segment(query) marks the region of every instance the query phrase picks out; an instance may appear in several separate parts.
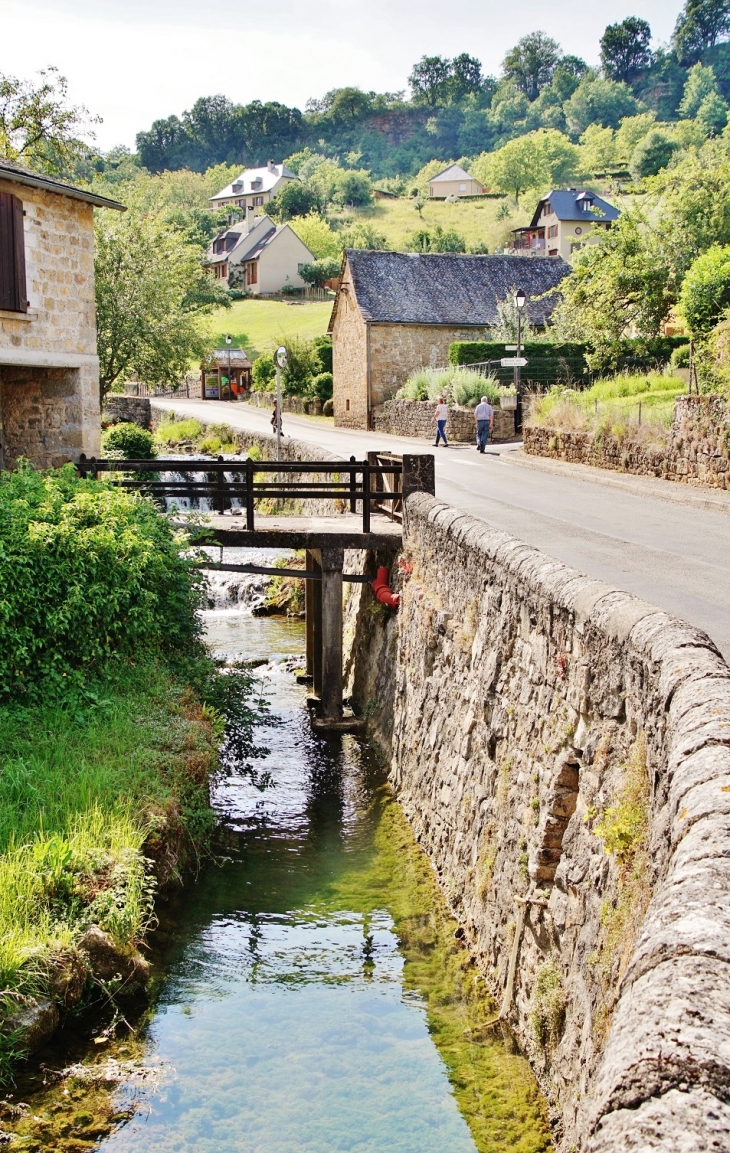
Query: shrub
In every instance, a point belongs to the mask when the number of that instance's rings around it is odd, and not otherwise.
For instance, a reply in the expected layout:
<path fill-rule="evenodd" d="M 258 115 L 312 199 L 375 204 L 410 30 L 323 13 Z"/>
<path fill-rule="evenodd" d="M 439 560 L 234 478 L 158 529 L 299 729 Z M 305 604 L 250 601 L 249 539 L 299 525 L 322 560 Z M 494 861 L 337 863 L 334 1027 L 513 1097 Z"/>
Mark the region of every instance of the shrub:
<path fill-rule="evenodd" d="M 166 421 L 158 425 L 154 433 L 155 441 L 161 445 L 177 446 L 184 441 L 196 441 L 203 433 L 202 425 L 195 418 L 189 418 L 179 421 Z"/>
<path fill-rule="evenodd" d="M 412 374 L 397 393 L 397 398 L 420 401 L 429 400 L 435 401 L 441 394 L 449 402 L 465 405 L 476 398 L 486 395 L 493 402 L 499 400 L 500 390 L 494 378 L 482 376 L 479 372 L 460 369 L 438 369 L 424 368 Z"/>
<path fill-rule="evenodd" d="M 730 303 L 730 247 L 714 245 L 695 260 L 689 269 L 682 285 L 679 304 L 680 310 L 692 334 L 696 336 L 708 333 L 715 325 Z"/>
<path fill-rule="evenodd" d="M 252 369 L 252 386 L 254 391 L 264 392 L 269 390 L 272 383 L 275 379 L 276 372 L 273 354 L 264 353 L 254 361 Z"/>
<path fill-rule="evenodd" d="M 310 394 L 324 402 L 332 398 L 333 392 L 333 373 L 323 372 L 312 378 L 310 388 Z"/>
<path fill-rule="evenodd" d="M 304 282 L 319 288 L 324 287 L 325 282 L 339 275 L 341 263 L 340 259 L 335 257 L 326 257 L 304 265 L 300 269 L 299 273 Z"/>
<path fill-rule="evenodd" d="M 660 170 L 666 168 L 674 155 L 680 148 L 679 143 L 664 132 L 659 129 L 654 129 L 647 134 L 636 146 L 631 158 L 630 169 L 633 177 L 638 180 L 642 178 L 656 175 Z"/>
<path fill-rule="evenodd" d="M 156 456 L 153 434 L 141 426 L 131 422 L 122 422 L 111 427 L 102 436 L 102 448 L 104 452 L 117 454 L 125 459 L 133 460 L 137 459 L 144 460 L 152 459 Z"/>
<path fill-rule="evenodd" d="M 33 691 L 41 682 L 51 690 L 85 678 L 88 671 L 103 665 L 112 655 L 184 649 L 199 636 L 200 626 L 196 613 L 201 601 L 201 579 L 191 560 L 181 557 L 174 529 L 150 500 L 112 486 L 108 481 L 79 480 L 72 464 L 43 474 L 26 465 L 11 473 L 0 473 L 0 586 L 4 591 L 0 616 L 0 696 Z"/>
<path fill-rule="evenodd" d="M 334 415 L 334 404 L 333 399 L 330 398 L 324 402 L 323 409 L 323 415 L 330 417 Z"/>
<path fill-rule="evenodd" d="M 332 340 L 330 336 L 314 337 L 313 343 L 318 355 L 321 365 L 321 371 L 332 373 L 333 369 L 332 356 Z"/>
<path fill-rule="evenodd" d="M 670 360 L 670 368 L 688 368 L 690 359 L 690 345 L 688 343 L 678 347 L 673 350 Z"/>

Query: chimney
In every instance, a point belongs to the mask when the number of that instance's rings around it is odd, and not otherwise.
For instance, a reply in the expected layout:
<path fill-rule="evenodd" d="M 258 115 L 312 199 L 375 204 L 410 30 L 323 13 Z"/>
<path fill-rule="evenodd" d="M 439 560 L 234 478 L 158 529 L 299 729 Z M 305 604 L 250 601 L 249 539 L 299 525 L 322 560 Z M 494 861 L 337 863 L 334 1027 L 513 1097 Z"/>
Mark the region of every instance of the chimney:
<path fill-rule="evenodd" d="M 276 174 L 276 165 L 272 160 L 268 160 L 267 164 L 268 172 Z"/>
<path fill-rule="evenodd" d="M 246 227 L 245 230 L 245 235 L 249 234 L 255 225 L 255 210 L 252 204 L 246 207 L 245 222 Z"/>

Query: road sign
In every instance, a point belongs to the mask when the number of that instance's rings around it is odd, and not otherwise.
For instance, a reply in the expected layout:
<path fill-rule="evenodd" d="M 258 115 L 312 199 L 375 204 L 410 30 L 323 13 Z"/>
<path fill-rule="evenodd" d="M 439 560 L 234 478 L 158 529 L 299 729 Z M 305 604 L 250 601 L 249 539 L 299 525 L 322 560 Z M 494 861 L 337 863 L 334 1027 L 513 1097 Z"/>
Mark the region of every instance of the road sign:
<path fill-rule="evenodd" d="M 525 367 L 528 362 L 526 358 L 522 357 L 514 357 L 510 358 L 501 358 L 501 367 L 506 368 Z"/>
<path fill-rule="evenodd" d="M 518 346 L 516 345 L 506 345 L 505 347 L 505 351 L 518 351 Z"/>

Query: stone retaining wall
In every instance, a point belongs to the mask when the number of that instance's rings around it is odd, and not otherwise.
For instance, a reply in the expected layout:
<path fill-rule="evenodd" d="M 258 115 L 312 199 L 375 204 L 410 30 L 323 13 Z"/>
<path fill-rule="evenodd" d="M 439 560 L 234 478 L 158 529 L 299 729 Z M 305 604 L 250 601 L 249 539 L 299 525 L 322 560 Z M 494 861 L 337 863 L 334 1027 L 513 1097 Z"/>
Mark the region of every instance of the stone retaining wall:
<path fill-rule="evenodd" d="M 465 931 L 465 939 L 500 1004 L 513 948 L 517 948 L 513 999 L 508 1015 L 552 1103 L 561 1148 L 591 1151 L 727 1149 L 730 1137 L 730 671 L 708 636 L 630 595 L 586 577 L 536 550 L 422 493 L 407 500 L 397 651 L 390 659 L 395 692 L 392 777 L 397 793 Z"/>
<path fill-rule="evenodd" d="M 102 419 L 115 423 L 122 422 L 130 422 L 135 423 L 147 429 L 151 427 L 151 408 L 149 399 L 145 398 L 110 393 L 105 397 L 103 406 Z"/>
<path fill-rule="evenodd" d="M 374 412 L 373 417 L 375 430 L 386 434 L 433 439 L 435 435 L 434 410 L 436 405 L 430 401 L 390 400 Z M 475 422 L 473 409 L 457 406 L 449 406 L 449 419 L 446 430 L 448 439 L 458 443 L 470 443 L 475 441 Z M 514 412 L 494 407 L 493 441 L 511 440 L 515 435 Z"/>
<path fill-rule="evenodd" d="M 529 454 L 710 487 L 730 488 L 730 415 L 726 401 L 722 397 L 693 395 L 677 398 L 672 427 L 668 431 L 659 430 L 653 435 L 646 432 L 639 436 L 631 433 L 620 439 L 607 433 L 563 432 L 543 426 L 527 425 L 524 430 L 524 449 Z"/>
<path fill-rule="evenodd" d="M 316 415 L 321 415 L 323 406 L 319 399 L 309 400 L 296 396 L 282 396 L 282 412 L 289 412 L 297 414 Z M 272 411 L 276 398 L 276 392 L 249 392 L 246 402 L 256 407 L 264 408 Z"/>

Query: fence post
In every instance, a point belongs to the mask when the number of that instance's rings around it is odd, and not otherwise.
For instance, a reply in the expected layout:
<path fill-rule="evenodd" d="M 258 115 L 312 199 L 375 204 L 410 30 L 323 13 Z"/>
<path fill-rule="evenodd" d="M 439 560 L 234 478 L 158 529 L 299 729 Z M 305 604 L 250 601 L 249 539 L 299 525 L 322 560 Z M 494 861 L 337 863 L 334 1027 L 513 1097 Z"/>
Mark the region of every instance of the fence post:
<path fill-rule="evenodd" d="M 340 548 L 325 548 L 321 550 L 322 562 L 322 688 L 321 692 L 322 714 L 325 721 L 339 721 L 342 717 L 343 680 L 343 642 L 342 595 L 344 550 Z"/>
<path fill-rule="evenodd" d="M 402 458 L 402 506 L 405 515 L 407 497 L 414 492 L 424 492 L 430 495 L 435 496 L 435 457 L 431 454 L 404 454 Z"/>
<path fill-rule="evenodd" d="M 254 472 L 253 461 L 249 458 L 246 462 L 246 506 L 247 530 L 254 531 Z"/>
<path fill-rule="evenodd" d="M 349 486 L 350 492 L 350 513 L 355 514 L 357 510 L 356 489 L 356 470 L 354 466 L 356 463 L 356 458 L 353 454 L 350 458 L 351 467 L 349 476 L 350 476 Z"/>
<path fill-rule="evenodd" d="M 371 512 L 370 495 L 370 484 L 371 480 L 370 465 L 368 461 L 362 462 L 363 492 L 363 501 L 362 505 L 363 523 L 363 533 L 370 533 L 370 516 Z"/>
<path fill-rule="evenodd" d="M 215 503 L 217 507 L 217 511 L 221 514 L 225 511 L 225 477 L 223 468 L 217 470 L 217 491 L 215 499 Z M 220 454 L 217 459 L 217 464 L 223 465 L 223 458 Z"/>

